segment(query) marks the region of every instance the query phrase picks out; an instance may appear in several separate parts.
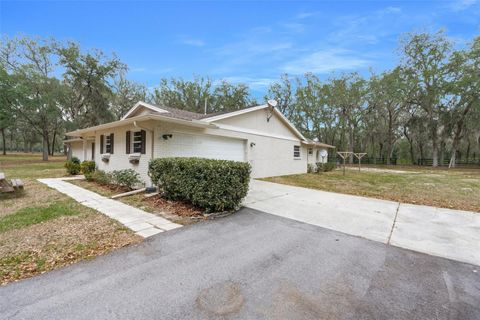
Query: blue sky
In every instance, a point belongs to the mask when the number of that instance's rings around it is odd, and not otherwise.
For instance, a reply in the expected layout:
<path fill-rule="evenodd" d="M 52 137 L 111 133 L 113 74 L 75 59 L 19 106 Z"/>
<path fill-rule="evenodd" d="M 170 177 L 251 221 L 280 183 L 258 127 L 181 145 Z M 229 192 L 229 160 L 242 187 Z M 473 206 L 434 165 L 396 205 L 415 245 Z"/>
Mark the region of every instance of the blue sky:
<path fill-rule="evenodd" d="M 79 42 L 83 48 L 98 48 L 107 53 L 115 52 L 130 68 L 128 78 L 152 87 L 156 85 L 161 77 L 182 77 L 189 80 L 194 74 L 249 84 L 254 94 L 259 95 L 266 91 L 266 86 L 284 73 L 300 75 L 306 72 L 313 72 L 324 78 L 334 73 L 357 71 L 367 76 L 370 67 L 377 72 L 390 68 L 398 62 L 398 40 L 401 34 L 408 32 L 444 30 L 460 47 L 480 34 L 480 4 L 475 0 L 443 1 L 277 1 L 211 1 L 168 1 L 88 1 L 80 2 L 4 1 L 0 0 L 0 33 L 12 36 L 19 34 L 35 35 Z"/>

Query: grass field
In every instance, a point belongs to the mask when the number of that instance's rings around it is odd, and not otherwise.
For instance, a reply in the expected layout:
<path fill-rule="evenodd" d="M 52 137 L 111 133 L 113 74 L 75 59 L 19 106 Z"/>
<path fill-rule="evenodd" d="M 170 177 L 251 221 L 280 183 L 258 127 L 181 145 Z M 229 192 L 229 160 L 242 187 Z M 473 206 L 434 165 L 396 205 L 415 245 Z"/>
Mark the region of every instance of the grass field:
<path fill-rule="evenodd" d="M 13 194 L 0 194 L 0 284 L 22 279 L 85 259 L 89 259 L 120 247 L 141 241 L 141 239 L 123 226 L 103 215 L 78 203 L 70 198 L 36 181 L 37 178 L 65 176 L 65 170 L 63 166 L 65 160 L 64 156 L 57 156 L 46 162 L 42 162 L 40 154 L 10 154 L 6 156 L 0 156 L 0 172 L 4 172 L 8 179 L 15 178 L 21 178 L 25 184 L 25 191 L 19 195 Z"/>
<path fill-rule="evenodd" d="M 279 183 L 327 191 L 363 196 L 409 203 L 480 212 L 480 169 L 462 169 L 430 168 L 411 166 L 384 166 L 382 167 L 366 167 L 359 172 L 356 168 L 347 168 L 345 177 L 340 169 L 329 172 L 317 174 L 304 174 L 267 178 L 263 180 Z"/>

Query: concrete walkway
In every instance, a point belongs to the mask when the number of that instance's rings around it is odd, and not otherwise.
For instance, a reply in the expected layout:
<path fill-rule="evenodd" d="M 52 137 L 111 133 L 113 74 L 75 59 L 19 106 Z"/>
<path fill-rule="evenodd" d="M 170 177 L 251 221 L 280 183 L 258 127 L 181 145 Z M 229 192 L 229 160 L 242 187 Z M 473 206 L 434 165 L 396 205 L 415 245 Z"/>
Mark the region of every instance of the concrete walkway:
<path fill-rule="evenodd" d="M 96 193 L 67 182 L 67 180 L 74 180 L 79 178 L 74 177 L 72 178 L 58 178 L 38 179 L 38 181 L 45 184 L 74 199 L 83 205 L 96 210 L 121 223 L 142 237 L 148 237 L 159 233 L 165 231 L 181 227 L 182 226 L 163 218 L 128 205 L 118 201 L 107 198 Z"/>
<path fill-rule="evenodd" d="M 384 243 L 416 251 L 473 264 L 480 265 L 480 213 L 456 210 L 444 209 L 426 206 L 403 204 L 396 202 L 321 191 L 260 181 L 252 180 L 249 193 L 243 204 L 247 207 L 284 217 Z"/>

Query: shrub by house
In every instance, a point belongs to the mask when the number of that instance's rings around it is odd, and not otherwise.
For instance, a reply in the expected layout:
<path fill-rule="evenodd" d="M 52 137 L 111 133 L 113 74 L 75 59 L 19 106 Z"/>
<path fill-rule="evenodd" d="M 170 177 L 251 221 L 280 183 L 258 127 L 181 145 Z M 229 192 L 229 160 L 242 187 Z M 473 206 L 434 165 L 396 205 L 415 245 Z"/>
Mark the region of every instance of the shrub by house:
<path fill-rule="evenodd" d="M 76 157 L 72 157 L 70 160 L 66 161 L 65 166 L 66 169 L 68 174 L 72 175 L 76 175 L 80 173 L 81 169 L 81 167 L 80 160 Z"/>
<path fill-rule="evenodd" d="M 165 197 L 172 200 L 179 200 L 188 202 L 208 212 L 215 212 L 232 210 L 238 208 L 242 200 L 247 195 L 251 169 L 250 164 L 243 162 L 197 158 L 187 158 L 178 157 L 174 158 L 161 158 L 151 160 L 149 164 L 149 174 L 153 183 L 157 185 Z"/>

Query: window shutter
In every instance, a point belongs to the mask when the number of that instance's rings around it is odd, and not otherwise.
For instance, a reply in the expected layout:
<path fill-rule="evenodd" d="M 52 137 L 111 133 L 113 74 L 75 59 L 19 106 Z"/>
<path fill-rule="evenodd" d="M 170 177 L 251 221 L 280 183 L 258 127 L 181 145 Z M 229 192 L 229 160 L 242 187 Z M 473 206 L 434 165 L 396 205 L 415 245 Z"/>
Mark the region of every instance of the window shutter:
<path fill-rule="evenodd" d="M 104 152 L 104 135 L 100 135 L 100 154 L 103 154 Z"/>
<path fill-rule="evenodd" d="M 126 131 L 126 154 L 130 154 L 131 152 L 130 150 L 131 146 L 131 131 Z"/>
<path fill-rule="evenodd" d="M 111 152 L 109 153 L 113 154 L 114 152 L 114 135 L 112 132 L 110 135 L 110 138 Z"/>
<path fill-rule="evenodd" d="M 145 130 L 141 130 L 141 154 L 145 154 L 146 152 L 146 132 Z"/>

